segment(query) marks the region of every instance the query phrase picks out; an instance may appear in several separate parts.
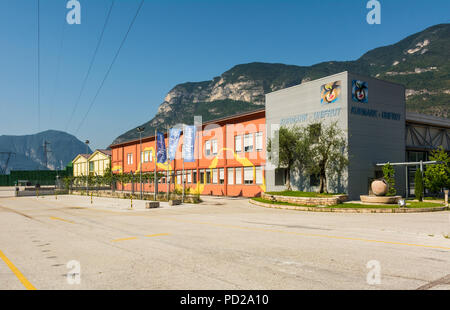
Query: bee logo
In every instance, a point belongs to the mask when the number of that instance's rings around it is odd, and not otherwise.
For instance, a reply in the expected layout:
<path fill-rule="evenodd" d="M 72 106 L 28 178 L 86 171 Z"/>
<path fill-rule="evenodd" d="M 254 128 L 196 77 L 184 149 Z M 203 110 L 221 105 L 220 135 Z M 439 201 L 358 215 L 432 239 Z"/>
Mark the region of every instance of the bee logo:
<path fill-rule="evenodd" d="M 341 91 L 341 82 L 339 81 L 334 81 L 336 82 L 326 84 L 321 86 L 321 104 L 330 104 L 338 101 Z"/>
<path fill-rule="evenodd" d="M 358 80 L 353 80 L 352 83 L 352 97 L 353 101 L 361 103 L 368 103 L 368 87 L 367 82 L 362 81 Z"/>

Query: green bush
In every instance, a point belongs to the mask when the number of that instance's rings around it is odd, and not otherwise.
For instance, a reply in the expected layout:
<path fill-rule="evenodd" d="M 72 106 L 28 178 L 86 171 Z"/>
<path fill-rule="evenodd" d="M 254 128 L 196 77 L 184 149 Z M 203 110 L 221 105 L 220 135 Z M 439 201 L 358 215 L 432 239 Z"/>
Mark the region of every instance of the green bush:
<path fill-rule="evenodd" d="M 394 196 L 396 195 L 395 182 L 395 170 L 393 166 L 388 163 L 385 165 L 384 165 L 382 169 L 383 173 L 383 177 L 389 186 L 389 190 L 388 191 L 387 196 Z"/>
<path fill-rule="evenodd" d="M 421 202 L 423 201 L 424 193 L 424 189 L 422 173 L 420 169 L 417 169 L 415 175 L 415 195 L 417 200 Z"/>

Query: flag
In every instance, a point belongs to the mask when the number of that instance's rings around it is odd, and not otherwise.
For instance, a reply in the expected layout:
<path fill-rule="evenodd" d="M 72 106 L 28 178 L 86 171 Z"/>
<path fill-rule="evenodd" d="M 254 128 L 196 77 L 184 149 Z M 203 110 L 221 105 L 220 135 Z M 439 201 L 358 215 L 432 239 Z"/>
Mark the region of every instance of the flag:
<path fill-rule="evenodd" d="M 181 129 L 175 128 L 171 128 L 169 132 L 169 137 L 168 156 L 169 160 L 174 160 L 176 155 L 176 152 L 178 145 L 181 133 Z"/>
<path fill-rule="evenodd" d="M 167 160 L 166 148 L 164 134 L 165 133 L 157 132 L 157 142 L 156 140 L 157 146 L 157 163 L 165 163 Z"/>
<path fill-rule="evenodd" d="M 195 143 L 196 131 L 196 127 L 194 126 L 185 126 L 187 125 L 183 126 L 183 160 L 186 162 L 194 162 L 195 160 L 194 155 Z"/>

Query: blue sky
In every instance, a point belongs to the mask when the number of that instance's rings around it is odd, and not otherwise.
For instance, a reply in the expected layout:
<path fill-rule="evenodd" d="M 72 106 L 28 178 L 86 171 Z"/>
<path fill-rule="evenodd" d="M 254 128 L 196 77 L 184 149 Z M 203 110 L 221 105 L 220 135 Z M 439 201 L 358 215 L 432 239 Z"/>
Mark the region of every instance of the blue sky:
<path fill-rule="evenodd" d="M 382 7 L 381 25 L 367 25 L 366 20 L 366 0 L 270 1 L 266 0 L 188 1 L 146 1 L 105 84 L 84 124 L 76 135 L 81 140 L 90 139 L 94 148 L 107 147 L 118 135 L 151 119 L 168 91 L 178 83 L 208 80 L 239 64 L 257 61 L 301 65 L 308 65 L 331 60 L 354 60 L 369 50 L 377 47 L 391 44 L 435 24 L 449 22 L 450 0 L 380 0 Z M 114 8 L 88 82 L 72 122 L 67 125 L 98 40 L 111 0 L 81 0 L 81 25 L 68 25 L 65 21 L 67 0 L 41 0 L 40 31 L 41 83 L 40 127 L 38 122 L 37 79 L 37 0 L 0 0 L 0 107 L 1 113 L 0 134 L 22 135 L 50 129 L 63 130 L 67 127 L 69 133 L 74 134 L 89 106 L 139 5 L 140 0 L 116 0 Z"/>

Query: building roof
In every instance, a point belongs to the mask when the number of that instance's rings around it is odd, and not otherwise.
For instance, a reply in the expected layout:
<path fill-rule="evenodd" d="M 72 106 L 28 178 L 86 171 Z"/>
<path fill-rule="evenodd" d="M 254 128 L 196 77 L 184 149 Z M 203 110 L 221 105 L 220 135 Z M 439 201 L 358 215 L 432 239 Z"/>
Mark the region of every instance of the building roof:
<path fill-rule="evenodd" d="M 99 149 L 95 151 L 98 151 L 108 156 L 111 156 L 112 155 L 112 151 L 111 150 L 101 149 Z"/>
<path fill-rule="evenodd" d="M 429 115 L 421 114 L 417 113 L 407 112 L 406 115 L 406 122 L 409 123 L 428 125 L 439 127 L 448 128 L 450 128 L 450 119 L 446 118 L 442 118 Z"/>
<path fill-rule="evenodd" d="M 85 158 L 87 161 L 91 155 L 89 154 L 78 154 L 72 161 L 72 163 L 76 161 L 79 157 L 82 157 Z"/>
<path fill-rule="evenodd" d="M 202 123 L 202 128 L 208 125 L 213 124 L 218 124 L 222 123 L 223 124 L 236 122 L 246 118 L 265 117 L 265 107 L 260 109 L 255 110 L 248 112 L 240 113 L 225 117 L 215 119 Z M 139 138 L 138 139 L 130 140 L 116 144 L 110 146 L 110 148 L 136 144 L 140 142 Z M 154 134 L 153 136 L 142 137 L 142 142 L 146 142 L 153 141 L 155 138 Z M 165 136 L 168 135 L 164 132 Z"/>

